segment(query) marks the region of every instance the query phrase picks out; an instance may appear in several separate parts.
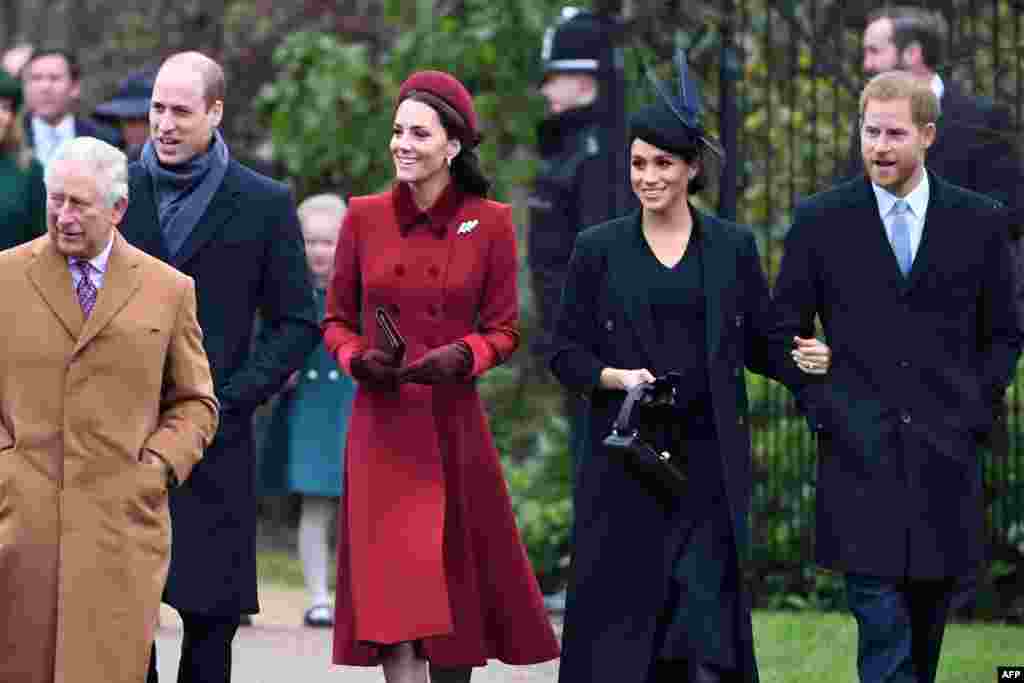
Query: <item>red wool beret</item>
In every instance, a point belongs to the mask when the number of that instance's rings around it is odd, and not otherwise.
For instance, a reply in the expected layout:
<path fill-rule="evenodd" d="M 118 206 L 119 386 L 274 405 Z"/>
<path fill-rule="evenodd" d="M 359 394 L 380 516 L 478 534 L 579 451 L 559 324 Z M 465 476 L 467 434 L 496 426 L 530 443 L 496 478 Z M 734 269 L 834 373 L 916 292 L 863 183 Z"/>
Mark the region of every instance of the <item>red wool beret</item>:
<path fill-rule="evenodd" d="M 433 70 L 416 72 L 407 78 L 400 87 L 398 102 L 404 100 L 410 92 L 415 91 L 427 92 L 439 98 L 455 110 L 467 125 L 469 134 L 472 138 L 471 142 L 475 144 L 480 138 L 477 115 L 473 106 L 472 96 L 461 82 L 453 76 L 445 72 Z"/>

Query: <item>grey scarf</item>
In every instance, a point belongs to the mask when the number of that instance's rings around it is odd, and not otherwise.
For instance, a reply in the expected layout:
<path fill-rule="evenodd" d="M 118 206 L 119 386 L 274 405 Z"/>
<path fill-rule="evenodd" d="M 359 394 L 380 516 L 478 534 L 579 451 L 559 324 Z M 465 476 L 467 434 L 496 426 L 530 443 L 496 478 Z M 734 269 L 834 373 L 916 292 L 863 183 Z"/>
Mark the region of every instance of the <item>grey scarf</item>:
<path fill-rule="evenodd" d="M 173 258 L 183 245 L 206 210 L 213 196 L 220 186 L 225 176 L 229 160 L 228 149 L 219 131 L 215 129 L 212 145 L 207 152 L 177 166 L 165 166 L 160 163 L 151 140 L 145 143 L 140 159 L 152 179 L 157 205 L 159 221 L 169 255 Z"/>

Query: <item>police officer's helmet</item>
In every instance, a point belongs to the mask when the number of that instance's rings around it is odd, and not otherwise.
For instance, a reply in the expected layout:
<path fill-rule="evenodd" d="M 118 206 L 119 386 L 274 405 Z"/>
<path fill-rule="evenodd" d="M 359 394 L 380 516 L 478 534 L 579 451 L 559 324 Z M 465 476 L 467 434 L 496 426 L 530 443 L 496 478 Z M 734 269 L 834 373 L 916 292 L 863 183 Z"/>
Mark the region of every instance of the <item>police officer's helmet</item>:
<path fill-rule="evenodd" d="M 565 7 L 562 12 L 561 18 L 545 32 L 542 54 L 544 75 L 562 72 L 595 73 L 612 69 L 614 56 L 614 25 L 607 19 L 586 11 L 571 7 Z"/>

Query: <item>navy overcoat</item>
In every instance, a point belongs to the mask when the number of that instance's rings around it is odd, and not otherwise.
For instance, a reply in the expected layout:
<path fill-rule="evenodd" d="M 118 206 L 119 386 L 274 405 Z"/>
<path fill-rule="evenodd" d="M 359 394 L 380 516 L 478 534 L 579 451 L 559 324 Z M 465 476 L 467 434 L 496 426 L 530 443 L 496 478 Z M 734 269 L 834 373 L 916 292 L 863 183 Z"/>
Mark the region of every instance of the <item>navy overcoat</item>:
<path fill-rule="evenodd" d="M 656 624 L 665 614 L 670 580 L 679 548 L 666 506 L 601 445 L 626 394 L 598 387 L 602 368 L 652 368 L 655 333 L 643 282 L 645 266 L 634 247 L 641 224 L 640 211 L 628 216 L 587 229 L 577 238 L 556 329 L 558 348 L 551 361 L 552 371 L 565 386 L 590 402 L 589 444 L 579 466 L 575 487 L 575 536 L 573 579 L 569 590 L 560 673 L 561 683 L 615 683 L 644 680 L 657 654 Z M 694 211 L 700 229 L 706 310 L 707 366 L 727 501 L 733 529 L 735 563 L 741 564 L 749 541 L 748 512 L 751 493 L 751 455 L 744 367 L 802 387 L 803 376 L 790 357 L 791 341 L 771 336 L 775 318 L 753 235 L 743 227 Z M 737 586 L 740 596 L 741 666 L 745 681 L 757 681 L 747 589 Z"/>

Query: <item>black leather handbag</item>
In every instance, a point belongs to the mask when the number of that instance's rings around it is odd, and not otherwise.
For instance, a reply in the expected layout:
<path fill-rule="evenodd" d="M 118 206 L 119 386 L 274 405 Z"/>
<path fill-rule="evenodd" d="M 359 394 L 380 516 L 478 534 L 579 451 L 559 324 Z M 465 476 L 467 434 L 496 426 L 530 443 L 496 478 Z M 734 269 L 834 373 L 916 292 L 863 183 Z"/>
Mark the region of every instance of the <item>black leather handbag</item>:
<path fill-rule="evenodd" d="M 679 375 L 671 373 L 652 382 L 640 384 L 628 392 L 610 433 L 604 440 L 603 444 L 624 459 L 629 470 L 646 483 L 675 496 L 685 495 L 687 489 L 687 456 L 681 450 L 681 439 L 671 437 L 679 431 L 672 428 L 677 426 L 680 418 L 676 402 Z"/>

